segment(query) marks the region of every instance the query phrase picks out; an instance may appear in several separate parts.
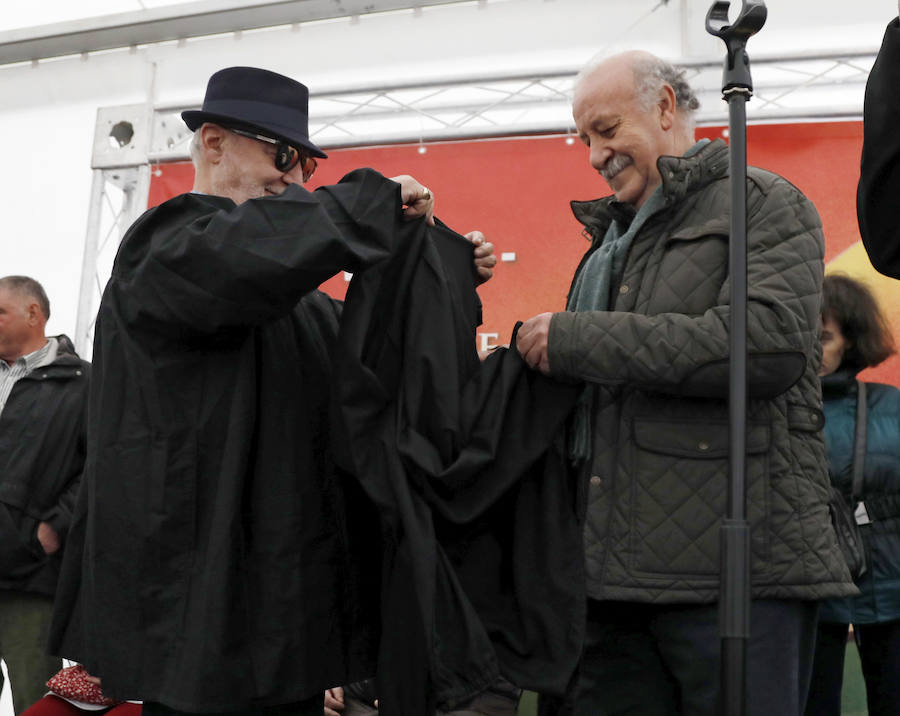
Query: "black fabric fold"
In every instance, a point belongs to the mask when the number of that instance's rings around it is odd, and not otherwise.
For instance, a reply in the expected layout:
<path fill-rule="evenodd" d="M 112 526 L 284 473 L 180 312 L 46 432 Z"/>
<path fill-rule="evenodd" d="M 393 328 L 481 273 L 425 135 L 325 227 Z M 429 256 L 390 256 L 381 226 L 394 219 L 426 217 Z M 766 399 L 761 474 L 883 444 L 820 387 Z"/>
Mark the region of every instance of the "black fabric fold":
<path fill-rule="evenodd" d="M 381 636 L 377 674 L 380 710 L 384 716 L 410 716 L 448 709 L 490 686 L 500 674 L 521 687 L 562 694 L 580 656 L 584 601 L 582 536 L 576 477 L 567 471 L 561 430 L 581 387 L 561 384 L 529 370 L 515 351 L 500 349 L 481 364 L 475 351 L 474 331 L 480 317 L 470 243 L 447 228 L 416 223 L 401 229 L 389 258 L 354 275 L 344 306 L 335 364 L 335 429 L 345 437 L 340 462 L 355 473 L 380 512 L 385 548 L 382 573 Z"/>

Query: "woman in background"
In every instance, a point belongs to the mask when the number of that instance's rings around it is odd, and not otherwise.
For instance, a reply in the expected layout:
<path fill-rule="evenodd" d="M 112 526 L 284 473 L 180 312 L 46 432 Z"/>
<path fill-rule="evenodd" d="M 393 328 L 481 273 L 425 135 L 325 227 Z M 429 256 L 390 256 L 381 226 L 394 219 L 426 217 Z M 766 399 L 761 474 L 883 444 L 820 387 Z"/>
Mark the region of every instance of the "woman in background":
<path fill-rule="evenodd" d="M 843 663 L 851 623 L 862 664 L 870 716 L 900 715 L 900 389 L 879 383 L 866 383 L 866 446 L 861 488 L 853 503 L 868 558 L 868 570 L 857 580 L 860 596 L 823 601 L 820 612 L 813 672 L 806 716 L 840 716 Z M 865 368 L 877 365 L 895 352 L 891 334 L 872 294 L 863 284 L 844 275 L 826 276 L 823 287 L 822 334 L 823 356 L 821 370 L 825 415 L 825 434 L 831 483 L 850 501 L 852 490 L 858 386 L 856 375 Z"/>

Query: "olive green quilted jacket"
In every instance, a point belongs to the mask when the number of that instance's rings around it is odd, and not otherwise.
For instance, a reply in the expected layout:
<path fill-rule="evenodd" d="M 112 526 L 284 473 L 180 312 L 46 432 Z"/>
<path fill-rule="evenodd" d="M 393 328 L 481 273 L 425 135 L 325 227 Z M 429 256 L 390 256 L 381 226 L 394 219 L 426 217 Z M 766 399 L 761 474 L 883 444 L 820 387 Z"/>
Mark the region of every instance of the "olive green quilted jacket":
<path fill-rule="evenodd" d="M 690 158 L 663 157 L 658 160 L 667 207 L 649 219 L 635 237 L 620 282 L 613 286 L 613 311 L 558 312 L 551 320 L 549 339 L 550 371 L 557 376 L 599 383 L 593 408 L 592 455 L 586 466 L 587 513 L 585 535 L 587 591 L 594 599 L 697 604 L 718 598 L 720 524 L 725 511 L 728 474 L 728 362 L 729 282 L 728 277 L 729 191 L 727 146 L 718 139 Z M 822 431 L 823 415 L 817 370 L 822 352 L 817 338 L 824 249 L 821 222 L 813 205 L 791 183 L 768 171 L 748 169 L 749 393 L 747 448 L 748 515 L 751 523 L 751 566 L 754 597 L 812 599 L 856 593 L 831 529 L 827 504 L 828 480 Z M 630 209 L 610 198 L 572 203 L 573 211 L 593 238 L 591 251 L 599 245 L 613 216 Z"/>

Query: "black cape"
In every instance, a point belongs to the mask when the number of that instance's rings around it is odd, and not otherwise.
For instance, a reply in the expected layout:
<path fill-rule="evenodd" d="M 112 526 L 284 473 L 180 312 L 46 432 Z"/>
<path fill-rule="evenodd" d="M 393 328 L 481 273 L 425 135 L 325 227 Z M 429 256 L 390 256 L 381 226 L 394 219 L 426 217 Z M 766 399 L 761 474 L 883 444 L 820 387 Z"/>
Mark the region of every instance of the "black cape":
<path fill-rule="evenodd" d="M 491 685 L 500 673 L 518 686 L 548 693 L 564 692 L 580 655 L 584 603 L 582 534 L 583 498 L 564 458 L 561 427 L 581 388 L 560 384 L 527 369 L 516 351 L 499 350 L 481 365 L 473 348 L 476 313 L 471 245 L 447 229 L 403 233 L 390 258 L 355 275 L 344 305 L 335 371 L 338 388 L 337 429 L 344 433 L 344 460 L 357 475 L 382 516 L 385 547 L 378 677 L 379 711 L 386 716 L 412 716 L 450 708 Z"/>
<path fill-rule="evenodd" d="M 104 692 L 115 698 L 153 700 L 184 711 L 219 711 L 292 702 L 373 673 L 377 603 L 367 597 L 377 590 L 378 526 L 367 528 L 361 491 L 334 466 L 328 422 L 331 369 L 329 354 L 337 334 L 338 305 L 314 288 L 341 269 L 353 270 L 386 257 L 402 225 L 399 185 L 370 170 L 360 170 L 336 185 L 311 193 L 293 186 L 280 197 L 249 200 L 239 206 L 225 198 L 193 194 L 179 196 L 145 213 L 129 230 L 120 248 L 97 317 L 88 424 L 88 450 L 83 485 L 64 560 L 51 639 L 52 653 L 80 661 L 103 680 Z"/>

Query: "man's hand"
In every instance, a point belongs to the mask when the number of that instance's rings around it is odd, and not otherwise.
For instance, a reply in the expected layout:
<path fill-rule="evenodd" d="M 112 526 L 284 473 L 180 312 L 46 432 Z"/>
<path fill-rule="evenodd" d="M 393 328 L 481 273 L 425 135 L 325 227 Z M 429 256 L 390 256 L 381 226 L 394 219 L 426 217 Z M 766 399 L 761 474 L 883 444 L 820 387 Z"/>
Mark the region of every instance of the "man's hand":
<path fill-rule="evenodd" d="M 523 359 L 531 368 L 540 370 L 543 374 L 550 374 L 548 351 L 548 342 L 550 322 L 554 313 L 547 312 L 533 317 L 524 322 L 517 332 L 516 347 Z"/>
<path fill-rule="evenodd" d="M 490 279 L 493 274 L 493 269 L 497 263 L 497 259 L 494 253 L 494 247 L 492 243 L 487 242 L 483 234 L 479 231 L 471 231 L 464 236 L 475 245 L 474 255 L 475 257 L 475 265 L 478 277 L 478 282 L 483 283 Z"/>
<path fill-rule="evenodd" d="M 324 716 L 339 716 L 344 709 L 344 695 L 342 687 L 336 687 L 326 690 L 324 697 Z"/>
<path fill-rule="evenodd" d="M 408 219 L 414 219 L 425 215 L 428 225 L 434 225 L 433 213 L 434 209 L 434 198 L 430 191 L 412 177 L 406 174 L 390 178 L 401 186 L 401 200 L 405 207 L 404 216 Z"/>
<path fill-rule="evenodd" d="M 59 550 L 61 545 L 59 537 L 55 530 L 47 522 L 40 522 L 37 529 L 37 537 L 44 551 L 47 555 L 51 555 L 55 553 Z"/>

